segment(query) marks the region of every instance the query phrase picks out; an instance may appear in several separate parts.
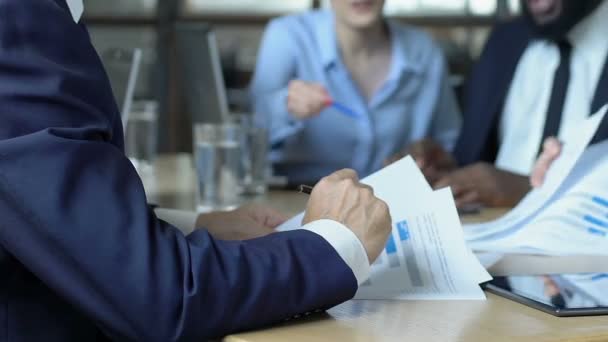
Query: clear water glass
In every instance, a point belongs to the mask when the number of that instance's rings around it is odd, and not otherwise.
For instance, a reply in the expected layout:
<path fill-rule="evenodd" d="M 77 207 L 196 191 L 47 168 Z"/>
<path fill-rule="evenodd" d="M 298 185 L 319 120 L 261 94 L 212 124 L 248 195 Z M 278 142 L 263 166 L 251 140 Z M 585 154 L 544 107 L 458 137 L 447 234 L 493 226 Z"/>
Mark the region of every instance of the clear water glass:
<path fill-rule="evenodd" d="M 233 114 L 232 121 L 236 124 L 240 125 L 242 132 L 241 142 L 242 154 L 241 156 L 242 172 L 241 193 L 245 195 L 261 195 L 267 192 L 267 187 L 270 170 L 270 165 L 268 162 L 268 132 L 266 128 L 253 122 L 252 115 L 246 114 Z"/>
<path fill-rule="evenodd" d="M 158 129 L 158 105 L 156 101 L 138 101 L 133 103 L 129 114 L 125 136 L 125 150 L 126 154 L 139 173 L 147 173 L 153 170 L 153 165 L 157 155 Z"/>
<path fill-rule="evenodd" d="M 242 175 L 241 158 L 241 144 L 242 130 L 239 125 L 231 124 L 196 124 L 194 128 L 194 159 L 198 180 L 197 211 L 202 212 L 232 210 L 241 203 L 240 190 Z"/>

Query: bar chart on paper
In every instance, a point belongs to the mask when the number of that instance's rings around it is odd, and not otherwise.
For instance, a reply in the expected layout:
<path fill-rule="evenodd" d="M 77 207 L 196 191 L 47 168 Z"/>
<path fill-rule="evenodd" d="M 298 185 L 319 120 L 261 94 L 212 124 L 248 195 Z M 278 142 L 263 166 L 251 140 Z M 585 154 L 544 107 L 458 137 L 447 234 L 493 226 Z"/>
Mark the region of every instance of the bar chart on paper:
<path fill-rule="evenodd" d="M 591 204 L 587 205 L 584 205 L 584 212 L 574 212 L 574 214 L 582 215 L 582 219 L 587 225 L 587 230 L 590 234 L 594 234 L 602 237 L 606 237 L 608 233 L 608 200 L 599 196 L 590 196 L 589 200 Z"/>
<path fill-rule="evenodd" d="M 606 177 L 606 169 L 608 165 L 608 140 L 604 142 L 590 146 L 578 159 L 568 174 L 537 211 L 515 225 L 498 229 L 493 233 L 477 239 L 469 239 L 467 244 L 475 250 L 508 253 L 530 253 L 552 255 L 608 255 L 608 177 Z"/>
<path fill-rule="evenodd" d="M 388 263 L 389 268 L 401 273 L 405 267 L 411 285 L 415 287 L 423 287 L 424 285 L 421 272 L 419 268 L 417 259 L 411 239 L 411 232 L 409 228 L 407 220 L 403 220 L 394 225 L 393 233 L 390 235 L 383 254 L 376 260 L 373 267 L 383 268 L 383 264 Z M 373 282 L 369 280 L 361 286 L 370 286 Z"/>
<path fill-rule="evenodd" d="M 552 215 L 548 215 L 537 222 L 549 225 L 566 225 L 573 229 L 589 234 L 596 237 L 604 238 L 608 237 L 608 199 L 601 196 L 583 192 L 572 192 L 562 199 L 560 204 L 555 210 L 551 210 Z"/>
<path fill-rule="evenodd" d="M 510 236 L 485 244 L 485 248 L 491 247 L 498 251 L 514 253 L 540 253 L 554 255 L 585 254 L 592 254 L 603 255 L 607 254 L 608 242 L 608 198 L 580 189 L 566 194 L 546 208 L 544 212 L 534 219 L 523 228 Z"/>
<path fill-rule="evenodd" d="M 558 254 L 591 254 L 604 255 L 608 254 L 608 179 L 605 172 L 608 161 L 608 157 L 605 152 L 608 144 L 605 142 L 589 148 L 573 172 L 570 187 L 547 208 L 545 212 L 538 216 L 529 227 L 530 233 L 530 241 L 535 241 L 534 247 L 538 247 L 542 250 Z"/>
<path fill-rule="evenodd" d="M 590 191 L 589 186 L 570 191 L 550 206 L 540 215 L 519 232 L 511 237 L 493 242 L 494 247 L 505 251 L 510 248 L 512 252 L 540 252 L 553 255 L 588 254 L 604 255 L 608 254 L 608 197 L 597 194 L 597 191 Z"/>

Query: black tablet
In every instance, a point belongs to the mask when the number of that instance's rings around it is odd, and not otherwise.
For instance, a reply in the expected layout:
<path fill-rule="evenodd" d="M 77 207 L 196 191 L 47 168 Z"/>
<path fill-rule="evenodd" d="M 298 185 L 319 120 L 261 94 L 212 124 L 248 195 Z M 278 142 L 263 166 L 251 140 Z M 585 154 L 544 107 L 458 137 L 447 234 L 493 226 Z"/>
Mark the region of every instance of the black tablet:
<path fill-rule="evenodd" d="M 608 315 L 608 274 L 566 274 L 562 275 L 530 276 L 495 277 L 493 281 L 485 284 L 485 289 L 490 292 L 525 305 L 559 317 L 587 316 Z"/>

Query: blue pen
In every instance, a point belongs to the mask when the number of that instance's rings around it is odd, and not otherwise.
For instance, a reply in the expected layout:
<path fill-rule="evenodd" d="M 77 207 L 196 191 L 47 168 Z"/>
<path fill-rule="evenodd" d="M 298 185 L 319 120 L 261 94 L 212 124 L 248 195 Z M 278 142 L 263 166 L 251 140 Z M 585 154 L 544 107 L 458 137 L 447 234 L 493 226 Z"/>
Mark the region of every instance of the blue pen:
<path fill-rule="evenodd" d="M 349 117 L 354 118 L 358 118 L 361 116 L 360 115 L 350 108 L 338 102 L 331 101 L 331 106 L 332 106 L 337 110 Z"/>

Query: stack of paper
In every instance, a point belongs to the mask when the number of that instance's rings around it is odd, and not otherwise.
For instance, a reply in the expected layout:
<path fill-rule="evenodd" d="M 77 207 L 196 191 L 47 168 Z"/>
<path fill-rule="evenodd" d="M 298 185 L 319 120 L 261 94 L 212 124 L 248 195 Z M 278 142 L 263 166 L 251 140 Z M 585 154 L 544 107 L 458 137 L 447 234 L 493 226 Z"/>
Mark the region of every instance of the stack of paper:
<path fill-rule="evenodd" d="M 589 118 L 575 131 L 578 135 L 565 138 L 564 149 L 560 157 L 551 168 L 543 187 L 533 191 L 515 208 L 503 218 L 489 223 L 465 226 L 465 236 L 470 247 L 477 251 L 489 251 L 495 253 L 517 253 L 551 255 L 608 255 L 608 179 L 606 171 L 608 167 L 608 141 L 586 148 L 605 115 L 606 106 L 599 113 Z"/>
<path fill-rule="evenodd" d="M 447 189 L 433 191 L 411 157 L 407 157 L 366 178 L 362 182 L 373 187 L 375 194 L 389 205 L 393 223 L 393 230 L 385 249 L 373 265 L 370 280 L 360 287 L 355 299 L 486 299 L 478 284 L 488 281 L 492 278 L 465 244 L 463 233 L 451 191 Z M 285 223 L 279 230 L 297 229 L 301 227 L 303 213 Z"/>

